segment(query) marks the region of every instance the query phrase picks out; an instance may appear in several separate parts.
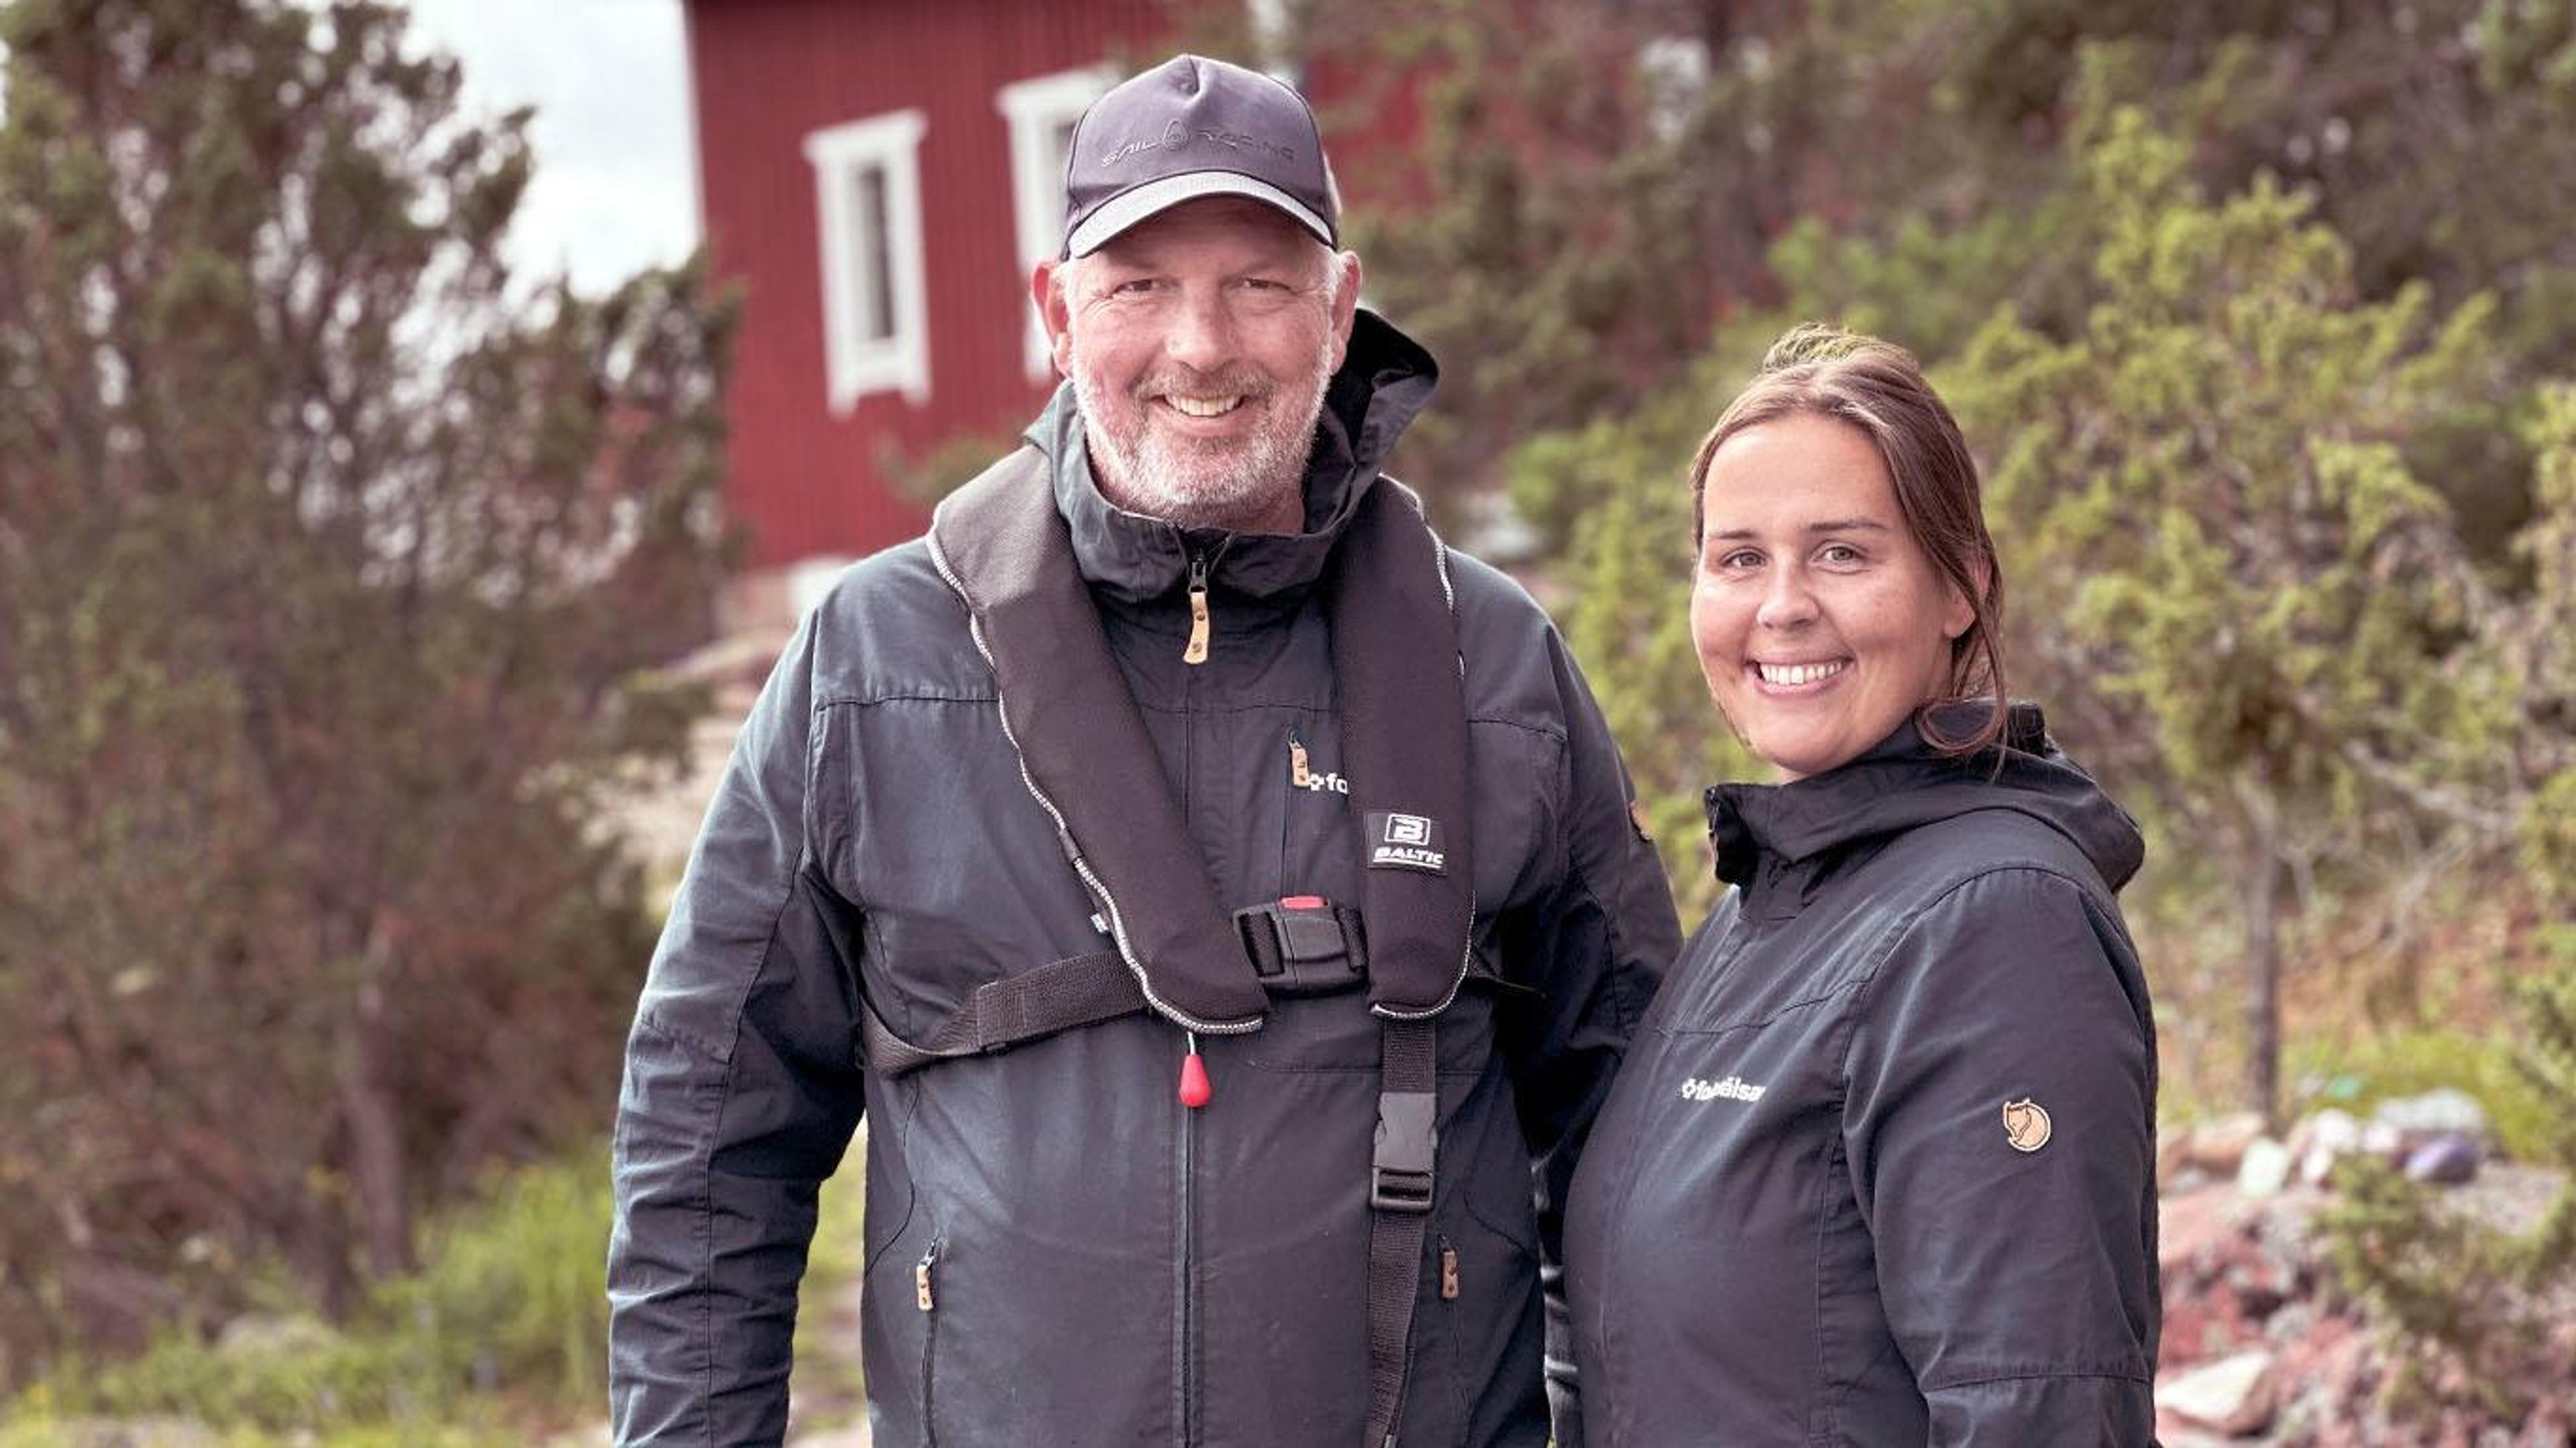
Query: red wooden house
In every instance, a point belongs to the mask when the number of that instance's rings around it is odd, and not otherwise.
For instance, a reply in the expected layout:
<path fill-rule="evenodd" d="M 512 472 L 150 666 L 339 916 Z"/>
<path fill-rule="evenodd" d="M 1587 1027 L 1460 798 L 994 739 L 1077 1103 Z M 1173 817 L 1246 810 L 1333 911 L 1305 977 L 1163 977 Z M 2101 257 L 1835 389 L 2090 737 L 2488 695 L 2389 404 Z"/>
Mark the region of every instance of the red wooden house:
<path fill-rule="evenodd" d="M 766 571 L 807 557 L 860 555 L 918 533 L 928 513 L 889 484 L 886 459 L 917 459 L 959 434 L 1001 436 L 1030 418 L 1055 382 L 1025 285 L 1032 266 L 1059 243 L 1064 145 L 1075 118 L 1115 78 L 1106 57 L 1160 54 L 1173 30 L 1163 0 L 686 0 L 705 232 L 715 273 L 741 287 L 744 308 L 729 402 L 730 509 L 750 535 L 752 567 Z"/>

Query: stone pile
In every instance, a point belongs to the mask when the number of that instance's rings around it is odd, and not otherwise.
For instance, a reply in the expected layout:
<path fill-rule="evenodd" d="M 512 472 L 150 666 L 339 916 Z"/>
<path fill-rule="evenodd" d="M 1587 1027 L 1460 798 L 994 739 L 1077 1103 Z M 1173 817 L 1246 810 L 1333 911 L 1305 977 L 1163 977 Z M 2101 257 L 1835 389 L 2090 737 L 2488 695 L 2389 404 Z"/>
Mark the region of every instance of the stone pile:
<path fill-rule="evenodd" d="M 2356 1306 L 2334 1292 L 2317 1225 L 2340 1163 L 2363 1153 L 2387 1161 L 2421 1182 L 2479 1184 L 2457 1195 L 2462 1208 L 2506 1228 L 2527 1227 L 2554 1196 L 2561 1180 L 2553 1173 L 2496 1162 L 2491 1132 L 2475 1101 L 2456 1091 L 2386 1102 L 2365 1119 L 2336 1109 L 2317 1113 L 2281 1141 L 2266 1136 L 2258 1117 L 2227 1118 L 2166 1137 L 2159 1154 L 2163 1196 L 2160 1249 L 2164 1326 L 2157 1396 L 2161 1448 L 2256 1444 L 2290 1448 L 2568 1448 L 2576 1412 L 2576 1381 L 2522 1424 L 2470 1421 L 2462 1414 L 2428 1426 L 2394 1422 L 2382 1400 L 2392 1364 Z M 2576 1364 L 2576 1324 L 2569 1324 L 2568 1358 Z"/>

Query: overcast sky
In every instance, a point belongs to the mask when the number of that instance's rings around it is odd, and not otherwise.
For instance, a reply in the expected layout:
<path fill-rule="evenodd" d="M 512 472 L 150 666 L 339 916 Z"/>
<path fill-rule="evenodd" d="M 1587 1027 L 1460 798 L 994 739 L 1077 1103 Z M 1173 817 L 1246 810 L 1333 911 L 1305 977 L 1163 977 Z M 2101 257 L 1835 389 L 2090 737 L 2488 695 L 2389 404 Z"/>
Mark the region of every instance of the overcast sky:
<path fill-rule="evenodd" d="M 455 55 L 463 64 L 466 106 L 491 116 L 521 104 L 534 105 L 535 178 L 516 218 L 509 245 L 522 275 L 566 270 L 583 292 L 602 292 L 644 266 L 679 261 L 696 245 L 700 229 L 681 0 L 411 0 L 414 38 Z"/>

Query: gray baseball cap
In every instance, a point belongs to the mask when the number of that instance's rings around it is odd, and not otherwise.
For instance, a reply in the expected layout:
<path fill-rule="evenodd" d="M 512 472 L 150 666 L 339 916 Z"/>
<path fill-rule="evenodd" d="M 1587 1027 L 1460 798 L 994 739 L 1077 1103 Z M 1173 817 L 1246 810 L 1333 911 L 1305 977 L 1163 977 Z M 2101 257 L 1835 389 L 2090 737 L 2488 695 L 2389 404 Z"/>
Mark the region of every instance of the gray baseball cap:
<path fill-rule="evenodd" d="M 1181 203 L 1206 196 L 1235 195 L 1263 201 L 1289 216 L 1328 246 L 1337 245 L 1338 200 L 1316 120 L 1302 95 L 1274 78 L 1231 64 L 1184 53 L 1115 87 L 1094 103 L 1077 124 L 1068 152 L 1064 257 L 1084 256 L 1139 222 Z"/>

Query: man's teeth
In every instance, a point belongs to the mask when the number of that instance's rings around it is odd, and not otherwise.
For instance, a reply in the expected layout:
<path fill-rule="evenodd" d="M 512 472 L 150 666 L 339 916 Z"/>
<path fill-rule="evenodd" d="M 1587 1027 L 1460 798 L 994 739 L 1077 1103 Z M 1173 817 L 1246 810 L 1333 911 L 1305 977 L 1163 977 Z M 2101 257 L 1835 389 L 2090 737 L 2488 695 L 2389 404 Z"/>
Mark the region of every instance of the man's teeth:
<path fill-rule="evenodd" d="M 1756 664 L 1760 675 L 1766 683 L 1779 686 L 1801 685 L 1819 681 L 1839 673 L 1848 667 L 1848 660 L 1825 663 L 1790 665 Z"/>
<path fill-rule="evenodd" d="M 1240 394 L 1213 398 L 1195 398 L 1177 394 L 1165 394 L 1165 402 L 1186 415 L 1202 418 L 1220 416 L 1236 408 L 1244 400 Z"/>

